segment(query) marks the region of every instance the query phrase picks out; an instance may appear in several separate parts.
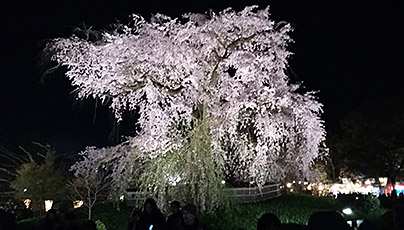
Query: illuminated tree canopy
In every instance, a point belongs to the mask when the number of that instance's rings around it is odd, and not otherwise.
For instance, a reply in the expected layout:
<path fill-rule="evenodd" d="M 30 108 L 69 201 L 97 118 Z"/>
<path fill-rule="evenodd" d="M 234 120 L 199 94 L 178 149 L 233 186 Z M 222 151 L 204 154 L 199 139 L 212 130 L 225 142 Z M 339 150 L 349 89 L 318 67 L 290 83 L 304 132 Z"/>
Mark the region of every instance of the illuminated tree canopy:
<path fill-rule="evenodd" d="M 238 12 L 228 9 L 216 14 L 186 14 L 180 19 L 157 14 L 148 21 L 136 14 L 130 26 L 122 26 L 111 32 L 103 32 L 100 40 L 94 42 L 74 37 L 54 39 L 47 47 L 53 54 L 52 59 L 69 69 L 66 74 L 77 91 L 78 98 L 83 99 L 90 97 L 112 102 L 110 106 L 119 120 L 124 110 L 138 110 L 140 115 L 138 122 L 140 130 L 137 136 L 129 138 L 123 145 L 97 151 L 106 159 L 116 159 L 112 177 L 116 182 L 134 164 L 134 159 L 155 159 L 181 150 L 200 151 L 189 147 L 198 132 L 210 140 L 202 145 L 219 172 L 232 168 L 233 176 L 240 180 L 253 182 L 260 186 L 268 182 L 278 181 L 290 174 L 306 177 L 310 177 L 310 164 L 318 154 L 318 146 L 324 139 L 325 133 L 320 115 L 322 107 L 311 92 L 299 93 L 300 86 L 290 83 L 285 71 L 287 58 L 292 54 L 286 50 L 291 39 L 288 34 L 292 27 L 285 23 L 275 23 L 269 19 L 269 8 L 262 9 L 252 6 Z M 136 149 L 136 151 L 118 151 L 117 149 Z"/>

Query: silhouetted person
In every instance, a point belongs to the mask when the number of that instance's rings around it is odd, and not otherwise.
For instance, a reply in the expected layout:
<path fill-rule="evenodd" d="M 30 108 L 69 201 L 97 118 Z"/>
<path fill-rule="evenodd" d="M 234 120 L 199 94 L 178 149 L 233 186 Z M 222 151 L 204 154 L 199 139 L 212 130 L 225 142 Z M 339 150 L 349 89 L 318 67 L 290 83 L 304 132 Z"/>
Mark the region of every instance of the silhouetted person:
<path fill-rule="evenodd" d="M 67 201 L 62 201 L 61 203 L 60 201 L 59 207 L 58 209 L 59 213 L 64 215 L 69 212 L 69 205 Z"/>
<path fill-rule="evenodd" d="M 350 228 L 343 216 L 340 213 L 332 211 L 319 211 L 321 212 L 316 212 L 311 215 L 309 219 L 308 225 L 308 229 L 311 230 L 346 230 L 350 229 Z"/>
<path fill-rule="evenodd" d="M 56 230 L 60 228 L 61 226 L 61 224 L 58 218 L 56 210 L 52 209 L 51 209 L 46 212 L 46 215 L 43 228 L 45 230 Z"/>
<path fill-rule="evenodd" d="M 397 191 L 394 187 L 393 190 L 391 192 L 391 200 L 392 198 L 394 203 L 398 198 L 397 193 Z"/>
<path fill-rule="evenodd" d="M 177 201 L 172 201 L 170 204 L 170 208 L 171 214 L 168 216 L 166 225 L 166 229 L 169 230 L 175 230 L 175 227 L 178 226 L 179 222 L 181 221 L 182 215 L 181 211 L 180 210 L 180 203 Z"/>
<path fill-rule="evenodd" d="M 61 229 L 64 230 L 76 230 L 77 228 L 77 218 L 75 214 L 71 212 L 69 212 L 65 214 L 65 216 L 63 226 Z"/>
<path fill-rule="evenodd" d="M 359 230 L 380 230 L 380 229 L 379 225 L 374 222 L 370 220 L 366 220 L 368 219 L 364 220 L 361 224 L 360 223 Z"/>
<path fill-rule="evenodd" d="M 91 220 L 89 220 L 85 223 L 84 224 L 82 228 L 84 230 L 97 230 L 97 226 L 95 222 Z"/>
<path fill-rule="evenodd" d="M 139 210 L 134 210 L 132 213 L 132 218 L 128 225 L 128 230 L 138 230 L 144 228 L 146 228 L 141 226 L 140 225 L 141 211 Z"/>
<path fill-rule="evenodd" d="M 11 214 L 6 212 L 6 211 L 0 209 L 0 229 L 3 230 L 3 229 L 12 230 L 16 229 L 17 224 L 16 223 L 14 215 Z"/>
<path fill-rule="evenodd" d="M 257 223 L 257 230 L 280 230 L 281 228 L 281 222 L 277 216 L 272 213 L 264 213 L 259 219 Z"/>
<path fill-rule="evenodd" d="M 197 210 L 196 206 L 193 204 L 186 204 L 182 209 L 182 218 L 178 225 L 175 229 L 180 230 L 202 230 L 204 229 L 202 225 L 200 223 L 196 216 Z"/>
<path fill-rule="evenodd" d="M 157 207 L 155 200 L 153 198 L 149 198 L 145 200 L 143 212 L 141 213 L 140 222 L 141 230 L 149 230 L 151 225 L 153 225 L 152 229 L 155 230 L 162 230 L 165 226 L 165 217 Z"/>
<path fill-rule="evenodd" d="M 396 205 L 392 210 L 393 224 L 393 229 L 396 230 L 403 230 L 404 228 L 404 206 L 400 205 Z"/>

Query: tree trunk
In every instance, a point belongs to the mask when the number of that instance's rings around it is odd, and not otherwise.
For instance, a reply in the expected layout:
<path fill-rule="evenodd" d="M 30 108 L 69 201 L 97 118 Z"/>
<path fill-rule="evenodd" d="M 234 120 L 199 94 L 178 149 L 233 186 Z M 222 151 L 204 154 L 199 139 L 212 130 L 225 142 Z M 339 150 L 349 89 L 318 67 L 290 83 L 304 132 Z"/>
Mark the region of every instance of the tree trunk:
<path fill-rule="evenodd" d="M 396 182 L 396 177 L 397 176 L 394 175 L 390 176 L 390 181 L 393 187 L 395 186 Z"/>
<path fill-rule="evenodd" d="M 331 157 L 326 157 L 327 160 L 330 165 L 331 169 L 332 177 L 332 182 L 335 182 L 336 180 L 336 176 L 334 175 L 336 175 L 335 171 L 335 167 L 333 161 Z"/>

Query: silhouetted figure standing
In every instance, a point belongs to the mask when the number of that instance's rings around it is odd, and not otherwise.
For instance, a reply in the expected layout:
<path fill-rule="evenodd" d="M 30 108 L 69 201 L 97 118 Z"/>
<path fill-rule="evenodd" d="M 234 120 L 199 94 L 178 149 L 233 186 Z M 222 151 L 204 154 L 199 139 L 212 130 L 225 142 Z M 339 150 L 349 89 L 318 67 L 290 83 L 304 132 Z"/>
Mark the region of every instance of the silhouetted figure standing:
<path fill-rule="evenodd" d="M 398 198 L 397 193 L 397 191 L 394 187 L 393 190 L 391 192 L 391 200 L 392 198 L 395 203 Z"/>
<path fill-rule="evenodd" d="M 380 230 L 380 226 L 376 223 L 370 220 L 366 220 L 368 219 L 364 220 L 361 224 L 360 223 L 359 230 Z"/>
<path fill-rule="evenodd" d="M 396 230 L 403 230 L 404 228 L 404 206 L 400 205 L 396 205 L 392 210 L 393 218 L 393 229 Z"/>
<path fill-rule="evenodd" d="M 64 223 L 62 228 L 60 229 L 65 230 L 76 230 L 78 226 L 77 225 L 77 218 L 75 214 L 71 212 L 69 212 L 65 214 Z"/>
<path fill-rule="evenodd" d="M 89 220 L 85 223 L 84 224 L 82 228 L 82 230 L 97 230 L 97 226 L 95 222 L 91 220 Z"/>
<path fill-rule="evenodd" d="M 164 229 L 165 225 L 165 217 L 157 207 L 155 200 L 153 198 L 149 198 L 145 200 L 143 212 L 141 214 L 140 218 L 140 222 L 141 230 L 149 230 L 152 225 L 153 225 L 152 229 L 155 230 L 160 230 Z"/>
<path fill-rule="evenodd" d="M 179 223 L 180 223 L 182 216 L 182 214 L 180 210 L 180 203 L 177 201 L 172 201 L 170 204 L 170 208 L 171 214 L 168 216 L 166 225 L 166 229 L 169 230 L 175 230 Z"/>
<path fill-rule="evenodd" d="M 331 211 L 319 211 L 321 212 L 316 212 L 311 215 L 309 219 L 308 225 L 308 229 L 311 230 L 349 230 L 350 228 L 343 216 L 337 212 Z"/>
<path fill-rule="evenodd" d="M 137 230 L 142 229 L 142 226 L 140 226 L 141 211 L 139 210 L 134 210 L 132 214 L 132 218 L 128 225 L 128 230 Z M 145 228 L 144 226 L 143 228 Z"/>
<path fill-rule="evenodd" d="M 196 216 L 197 210 L 196 206 L 192 204 L 186 204 L 182 209 L 182 219 L 179 224 L 180 225 L 174 229 L 181 230 L 202 230 L 204 229 L 202 225 L 200 223 Z"/>
<path fill-rule="evenodd" d="M 257 230 L 280 230 L 281 228 L 281 222 L 277 216 L 275 214 L 271 213 L 264 213 L 259 219 L 257 223 Z"/>
<path fill-rule="evenodd" d="M 56 210 L 52 209 L 51 209 L 46 212 L 46 215 L 43 228 L 45 230 L 56 230 L 61 228 L 61 224 L 58 218 Z"/>
<path fill-rule="evenodd" d="M 12 230 L 16 229 L 17 224 L 16 223 L 14 215 L 11 214 L 6 212 L 6 211 L 0 209 L 0 229 L 3 230 L 3 229 Z"/>

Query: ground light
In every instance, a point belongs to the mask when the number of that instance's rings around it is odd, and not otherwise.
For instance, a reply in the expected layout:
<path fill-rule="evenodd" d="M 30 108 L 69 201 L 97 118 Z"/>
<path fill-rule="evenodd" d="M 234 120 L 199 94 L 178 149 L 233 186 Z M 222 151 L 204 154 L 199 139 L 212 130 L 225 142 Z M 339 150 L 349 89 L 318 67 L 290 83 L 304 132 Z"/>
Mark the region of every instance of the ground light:
<path fill-rule="evenodd" d="M 351 228 L 356 229 L 359 227 L 364 220 L 362 219 L 353 219 L 355 220 L 351 220 L 347 221 L 347 222 Z"/>
<path fill-rule="evenodd" d="M 31 202 L 31 200 L 29 199 L 24 199 L 23 201 L 25 206 L 26 206 L 27 209 L 29 209 Z"/>
<path fill-rule="evenodd" d="M 346 208 L 342 210 L 343 213 L 347 215 L 349 215 L 353 214 L 352 209 L 348 208 Z"/>
<path fill-rule="evenodd" d="M 355 219 L 351 219 L 352 220 L 348 220 L 347 222 L 352 229 L 357 229 L 357 228 L 363 221 L 364 220 Z M 350 208 L 346 208 L 341 211 L 346 215 L 352 215 L 353 213 L 352 209 Z M 351 218 L 347 218 L 349 219 Z"/>
<path fill-rule="evenodd" d="M 77 201 L 73 201 L 73 207 L 74 209 L 82 207 L 84 203 L 82 200 L 75 200 Z"/>
<path fill-rule="evenodd" d="M 46 212 L 51 209 L 53 204 L 53 200 L 45 200 L 44 204 L 45 202 L 45 212 Z"/>

